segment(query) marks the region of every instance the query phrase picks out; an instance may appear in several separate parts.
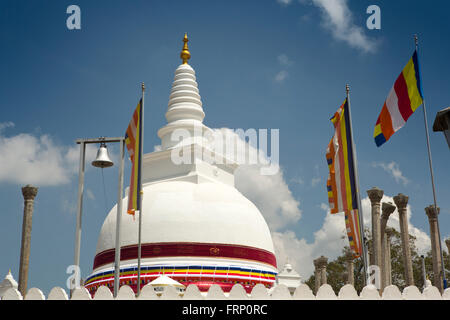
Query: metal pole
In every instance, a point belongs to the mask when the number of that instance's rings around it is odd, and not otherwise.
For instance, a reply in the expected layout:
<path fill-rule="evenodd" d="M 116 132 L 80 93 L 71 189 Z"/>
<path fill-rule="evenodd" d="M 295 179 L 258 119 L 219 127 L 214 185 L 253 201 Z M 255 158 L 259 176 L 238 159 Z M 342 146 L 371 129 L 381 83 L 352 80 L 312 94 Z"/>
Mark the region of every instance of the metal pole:
<path fill-rule="evenodd" d="M 140 152 L 140 170 L 139 168 L 140 175 L 139 180 L 140 178 L 140 203 L 139 220 L 138 243 L 138 269 L 137 290 L 137 296 L 141 295 L 140 294 L 141 280 L 141 235 L 142 223 L 143 205 L 142 207 L 143 199 L 142 177 L 143 161 L 143 157 L 144 135 L 144 98 L 145 86 L 143 82 L 141 86 L 142 92 L 142 98 L 141 121 L 141 132 L 140 141 L 141 145 Z"/>
<path fill-rule="evenodd" d="M 116 226 L 116 233 L 115 256 L 115 265 L 114 288 L 114 297 L 117 297 L 118 292 L 120 285 L 120 252 L 121 248 L 120 243 L 121 240 L 120 235 L 120 225 L 122 213 L 123 184 L 124 159 L 124 155 L 125 139 L 120 140 L 120 159 L 119 172 L 118 195 L 117 205 Z"/>
<path fill-rule="evenodd" d="M 447 285 L 446 277 L 445 268 L 442 249 L 440 232 L 438 215 L 437 208 L 437 204 L 435 187 L 431 153 L 430 142 L 429 137 L 427 120 L 426 109 L 425 97 L 423 97 L 423 110 L 425 127 L 427 146 L 429 165 L 431 180 L 433 195 L 434 205 L 434 209 L 436 213 L 437 224 L 437 228 L 439 240 L 439 247 L 441 258 L 441 265 L 443 276 L 443 288 L 446 289 Z M 415 44 L 415 48 L 418 56 L 418 39 L 417 35 L 414 35 Z M 420 73 L 418 76 L 420 77 Z"/>
<path fill-rule="evenodd" d="M 78 189 L 77 212 L 76 232 L 75 237 L 75 245 L 74 264 L 79 270 L 80 260 L 81 235 L 82 225 L 82 213 L 83 199 L 84 183 L 85 161 L 85 154 L 86 144 L 98 143 L 105 142 L 119 142 L 124 143 L 124 137 L 106 138 L 102 138 L 92 139 L 77 139 L 75 143 L 80 144 L 80 152 L 79 175 Z M 75 283 L 75 288 L 81 286 L 81 283 Z M 119 181 L 119 189 L 123 183 L 123 176 L 121 182 Z M 121 164 L 123 172 L 123 150 L 122 153 L 122 162 Z M 72 295 L 74 287 L 70 289 L 70 295 Z M 117 204 L 121 204 L 120 200 Z"/>
<path fill-rule="evenodd" d="M 74 265 L 79 268 L 80 262 L 80 249 L 81 239 L 82 217 L 83 194 L 84 184 L 85 158 L 85 142 L 81 140 L 80 145 L 80 152 L 79 175 L 78 189 L 77 212 L 77 216 L 75 240 L 75 248 Z M 80 283 L 74 283 L 76 288 L 80 286 Z M 71 295 L 72 295 L 74 287 L 71 290 Z M 73 281 L 76 281 L 76 276 Z"/>
<path fill-rule="evenodd" d="M 366 245 L 365 241 L 364 226 L 363 215 L 360 194 L 359 177 L 358 172 L 356 150 L 353 135 L 352 121 L 351 114 L 350 101 L 349 88 L 349 84 L 346 85 L 347 101 L 349 117 L 349 124 L 351 133 L 352 145 L 353 161 L 356 186 L 357 199 L 358 203 L 358 215 L 360 228 L 361 238 L 361 242 L 363 257 L 365 281 L 365 285 L 368 285 L 368 278 L 369 276 L 367 268 L 367 262 L 368 262 Z"/>

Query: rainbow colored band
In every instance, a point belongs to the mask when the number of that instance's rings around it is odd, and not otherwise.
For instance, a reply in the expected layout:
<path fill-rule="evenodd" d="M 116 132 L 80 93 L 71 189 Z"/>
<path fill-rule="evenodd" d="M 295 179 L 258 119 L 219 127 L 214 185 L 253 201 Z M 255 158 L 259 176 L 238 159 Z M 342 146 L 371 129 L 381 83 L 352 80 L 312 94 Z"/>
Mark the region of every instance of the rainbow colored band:
<path fill-rule="evenodd" d="M 170 277 L 187 278 L 224 278 L 240 280 L 244 279 L 265 281 L 271 283 L 275 280 L 276 273 L 263 270 L 238 267 L 212 266 L 153 266 L 149 267 L 141 266 L 141 277 L 145 278 L 149 277 L 156 278 L 163 274 Z M 85 285 L 86 285 L 107 280 L 114 280 L 114 272 L 112 269 L 111 271 L 101 272 L 91 276 L 86 280 Z M 121 269 L 120 274 L 121 279 L 133 276 L 137 274 L 137 267 L 132 267 Z"/>
<path fill-rule="evenodd" d="M 235 245 L 219 244 L 193 243 L 184 242 L 182 243 L 147 243 L 141 245 L 141 258 L 172 257 L 188 256 L 191 257 L 212 257 L 251 260 L 267 264 L 277 268 L 276 259 L 274 254 L 268 251 L 261 249 L 252 247 Z M 115 256 L 115 249 L 109 249 L 96 255 L 93 267 L 94 270 L 104 265 L 114 262 Z M 137 259 L 138 255 L 138 245 L 125 246 L 121 248 L 120 261 Z"/>
<path fill-rule="evenodd" d="M 163 274 L 168 276 L 186 286 L 193 284 L 197 285 L 201 291 L 207 291 L 212 284 L 218 284 L 226 292 L 230 291 L 234 284 L 240 283 L 248 293 L 256 284 L 260 283 L 270 288 L 275 282 L 276 273 L 263 270 L 238 267 L 212 266 L 186 266 L 141 266 L 141 285 L 146 285 Z M 84 285 L 92 294 L 102 285 L 113 289 L 114 283 L 114 270 L 94 274 L 87 279 Z M 121 268 L 120 277 L 120 285 L 129 285 L 135 291 L 137 287 L 137 267 Z"/>

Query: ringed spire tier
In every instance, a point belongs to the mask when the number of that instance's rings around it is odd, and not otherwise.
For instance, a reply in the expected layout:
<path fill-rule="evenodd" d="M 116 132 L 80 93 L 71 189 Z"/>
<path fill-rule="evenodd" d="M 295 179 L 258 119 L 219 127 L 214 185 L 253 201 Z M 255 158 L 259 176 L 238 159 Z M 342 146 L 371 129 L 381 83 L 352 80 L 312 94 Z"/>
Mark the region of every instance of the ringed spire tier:
<path fill-rule="evenodd" d="M 188 40 L 186 33 L 183 40 L 184 44 L 180 56 L 183 62 L 178 67 L 175 72 L 175 76 L 173 82 L 166 115 L 167 124 L 158 131 L 158 135 L 162 141 L 162 150 L 177 146 L 179 145 L 171 139 L 173 132 L 177 130 L 187 130 L 191 139 L 182 143 L 192 142 L 194 140 L 203 139 L 204 132 L 211 130 L 202 123 L 205 116 L 202 106 L 202 103 L 194 70 L 187 62 L 191 57 L 187 43 Z"/>

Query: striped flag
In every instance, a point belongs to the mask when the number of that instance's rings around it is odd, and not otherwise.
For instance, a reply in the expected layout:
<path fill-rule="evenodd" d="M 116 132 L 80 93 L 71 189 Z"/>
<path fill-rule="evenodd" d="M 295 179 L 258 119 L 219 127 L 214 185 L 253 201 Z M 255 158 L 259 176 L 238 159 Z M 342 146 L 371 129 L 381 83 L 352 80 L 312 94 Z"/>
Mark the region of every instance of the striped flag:
<path fill-rule="evenodd" d="M 141 176 L 140 169 L 141 167 L 142 143 L 141 139 L 142 135 L 142 98 L 139 102 L 127 129 L 125 136 L 125 140 L 128 152 L 130 156 L 132 164 L 132 168 L 130 178 L 130 184 L 128 198 L 128 206 L 127 213 L 134 215 L 135 211 L 140 209 L 140 196 Z"/>
<path fill-rule="evenodd" d="M 423 102 L 423 97 L 421 87 L 420 75 L 417 51 L 415 51 L 412 57 L 408 62 L 400 75 L 395 82 L 384 104 L 375 126 L 374 133 L 375 142 L 378 147 L 385 143 L 397 131 L 402 128 L 408 119 L 412 114 Z"/>
<path fill-rule="evenodd" d="M 331 119 L 335 129 L 335 133 L 328 146 L 326 156 L 329 169 L 329 175 L 327 181 L 327 187 L 330 209 L 332 214 L 340 212 L 344 212 L 348 239 L 355 258 L 361 256 L 362 251 L 358 204 L 353 151 L 352 146 L 352 133 L 351 133 L 347 98 Z"/>

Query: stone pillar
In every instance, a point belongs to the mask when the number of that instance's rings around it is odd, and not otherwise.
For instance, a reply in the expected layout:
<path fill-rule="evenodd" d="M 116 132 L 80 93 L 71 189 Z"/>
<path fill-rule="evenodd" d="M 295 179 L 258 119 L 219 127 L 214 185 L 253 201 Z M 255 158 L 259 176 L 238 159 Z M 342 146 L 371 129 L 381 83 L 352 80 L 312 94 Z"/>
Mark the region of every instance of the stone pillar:
<path fill-rule="evenodd" d="M 443 280 L 442 263 L 440 251 L 441 249 L 441 245 L 439 236 L 438 225 L 438 220 L 437 222 L 439 212 L 440 210 L 438 206 L 436 211 L 434 205 L 431 205 L 425 208 L 426 215 L 428 216 L 430 227 L 430 233 L 432 254 L 433 268 L 434 279 L 433 280 L 433 285 L 439 289 L 442 294 L 443 292 Z"/>
<path fill-rule="evenodd" d="M 407 213 L 407 205 L 409 198 L 401 193 L 394 197 L 394 201 L 398 209 L 400 225 L 400 229 L 402 245 L 403 257 L 404 264 L 405 270 L 405 278 L 406 286 L 414 285 L 412 262 L 410 249 L 409 238 L 408 222 Z"/>
<path fill-rule="evenodd" d="M 373 264 L 381 268 L 382 263 L 381 262 L 381 243 L 380 220 L 380 202 L 384 194 L 383 190 L 374 187 L 366 192 L 367 193 L 371 202 L 372 210 L 372 244 Z"/>
<path fill-rule="evenodd" d="M 350 285 L 354 286 L 354 258 L 352 253 L 351 252 L 347 252 L 345 256 L 345 259 L 347 268 L 346 275 L 347 275 L 346 284 L 352 284 Z"/>
<path fill-rule="evenodd" d="M 394 229 L 389 227 L 388 226 L 385 230 L 385 239 L 386 243 L 385 250 L 386 248 L 385 256 L 385 260 L 386 264 L 385 269 L 385 276 L 386 274 L 385 281 L 386 279 L 385 285 L 387 286 L 392 285 L 392 276 L 391 255 L 391 238 L 394 233 Z"/>
<path fill-rule="evenodd" d="M 32 218 L 34 206 L 34 199 L 37 194 L 38 188 L 34 187 L 30 185 L 26 185 L 26 186 L 22 188 L 22 192 L 24 199 L 24 210 L 22 232 L 21 250 L 19 272 L 19 283 L 18 288 L 22 295 L 25 296 L 27 292 L 27 285 L 29 264 L 30 254 L 31 236 L 32 224 Z"/>
<path fill-rule="evenodd" d="M 318 258 L 318 264 L 320 272 L 321 284 L 321 285 L 326 284 L 327 284 L 327 275 L 326 270 L 328 258 L 322 256 Z"/>
<path fill-rule="evenodd" d="M 346 271 L 345 270 L 342 274 L 342 279 L 344 283 L 344 285 L 349 284 L 348 279 L 348 272 Z"/>
<path fill-rule="evenodd" d="M 445 242 L 447 247 L 448 253 L 448 257 L 447 255 L 449 262 L 450 265 L 450 238 L 446 239 Z M 449 278 L 448 275 L 447 278 Z"/>
<path fill-rule="evenodd" d="M 382 203 L 382 213 L 380 225 L 381 241 L 381 264 L 380 268 L 381 276 L 381 291 L 389 284 L 387 280 L 389 275 L 387 273 L 387 263 L 388 265 L 387 256 L 387 250 L 389 249 L 390 254 L 390 245 L 388 246 L 388 240 L 386 236 L 386 228 L 390 215 L 394 212 L 396 207 L 392 203 Z"/>
<path fill-rule="evenodd" d="M 315 268 L 314 272 L 315 278 L 315 284 L 314 293 L 317 294 L 317 292 L 321 285 L 321 274 L 320 272 L 318 259 L 313 260 L 313 261 Z"/>

